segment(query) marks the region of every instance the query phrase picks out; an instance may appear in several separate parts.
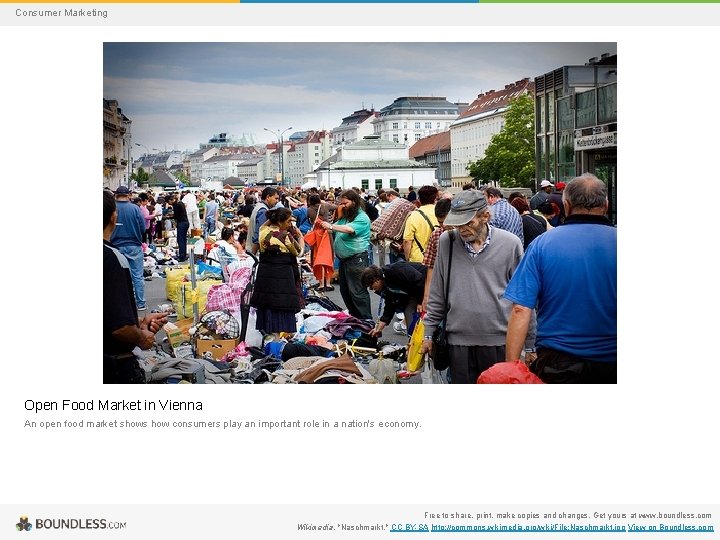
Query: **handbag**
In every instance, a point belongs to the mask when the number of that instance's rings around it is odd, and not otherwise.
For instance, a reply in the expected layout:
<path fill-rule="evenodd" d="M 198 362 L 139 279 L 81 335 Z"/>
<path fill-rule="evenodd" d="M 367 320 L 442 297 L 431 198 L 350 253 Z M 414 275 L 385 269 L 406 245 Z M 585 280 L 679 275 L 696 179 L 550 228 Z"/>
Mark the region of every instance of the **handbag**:
<path fill-rule="evenodd" d="M 447 320 L 449 287 L 454 238 L 454 231 L 449 231 L 450 241 L 448 267 L 445 285 L 445 304 L 443 320 L 433 333 L 432 342 L 431 356 L 435 369 L 439 371 L 447 369 L 450 364 L 450 356 L 449 347 L 446 330 Z"/>
<path fill-rule="evenodd" d="M 424 333 L 424 324 L 421 318 L 417 322 L 411 336 L 408 347 L 407 370 L 411 372 L 417 372 L 422 369 L 424 362 L 424 355 L 421 351 Z"/>

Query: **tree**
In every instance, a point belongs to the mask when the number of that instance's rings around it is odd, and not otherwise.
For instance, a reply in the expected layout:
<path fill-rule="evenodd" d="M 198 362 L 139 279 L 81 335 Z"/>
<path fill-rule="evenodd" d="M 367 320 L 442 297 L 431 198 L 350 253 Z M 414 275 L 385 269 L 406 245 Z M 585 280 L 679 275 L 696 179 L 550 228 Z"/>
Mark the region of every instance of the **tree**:
<path fill-rule="evenodd" d="M 142 186 L 150 183 L 150 175 L 142 168 L 144 167 L 139 167 L 136 172 L 131 175 L 131 180 L 134 180 L 138 186 Z"/>
<path fill-rule="evenodd" d="M 477 184 L 487 183 L 498 181 L 501 187 L 535 187 L 535 148 L 534 115 L 534 98 L 529 94 L 523 94 L 510 100 L 505 116 L 505 124 L 501 131 L 492 137 L 484 158 L 469 164 L 468 171 Z"/>

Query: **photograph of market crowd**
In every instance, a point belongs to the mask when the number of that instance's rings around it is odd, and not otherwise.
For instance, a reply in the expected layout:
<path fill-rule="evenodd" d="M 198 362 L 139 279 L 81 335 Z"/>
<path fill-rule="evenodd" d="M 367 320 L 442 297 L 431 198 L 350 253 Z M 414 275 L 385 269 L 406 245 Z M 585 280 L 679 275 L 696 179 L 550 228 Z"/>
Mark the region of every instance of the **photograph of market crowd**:
<path fill-rule="evenodd" d="M 105 43 L 104 48 L 103 145 L 104 383 L 287 384 L 398 384 L 617 383 L 616 293 L 617 289 L 617 43 Z"/>

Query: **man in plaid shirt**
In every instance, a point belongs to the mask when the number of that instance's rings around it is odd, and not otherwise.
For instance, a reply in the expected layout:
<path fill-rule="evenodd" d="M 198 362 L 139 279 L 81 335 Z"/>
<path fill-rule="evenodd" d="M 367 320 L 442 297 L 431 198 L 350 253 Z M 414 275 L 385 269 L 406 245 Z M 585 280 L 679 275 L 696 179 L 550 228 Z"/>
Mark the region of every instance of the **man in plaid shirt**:
<path fill-rule="evenodd" d="M 505 200 L 500 190 L 493 187 L 487 187 L 484 192 L 488 202 L 492 207 L 492 217 L 488 225 L 505 230 L 514 234 L 524 243 L 522 220 L 518 211 Z"/>
<path fill-rule="evenodd" d="M 425 284 L 424 294 L 421 311 L 425 311 L 426 304 L 429 293 L 430 283 L 435 262 L 437 255 L 437 248 L 440 236 L 444 231 L 451 228 L 446 229 L 442 226 L 450 210 L 451 202 L 451 198 L 440 198 L 435 205 L 434 212 L 440 226 L 434 230 L 429 240 L 424 253 L 423 265 L 427 267 L 427 272 Z"/>

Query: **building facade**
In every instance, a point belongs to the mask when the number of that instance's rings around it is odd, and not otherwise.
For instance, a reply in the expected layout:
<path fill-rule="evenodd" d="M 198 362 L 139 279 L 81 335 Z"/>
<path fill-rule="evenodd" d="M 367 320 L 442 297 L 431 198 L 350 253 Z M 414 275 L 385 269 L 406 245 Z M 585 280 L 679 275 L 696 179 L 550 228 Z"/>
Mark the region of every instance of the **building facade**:
<path fill-rule="evenodd" d="M 535 84 L 527 78 L 505 85 L 503 90 L 492 90 L 478 95 L 466 110 L 460 114 L 450 127 L 450 132 L 452 152 L 452 186 L 461 187 L 472 180 L 468 173 L 468 167 L 470 163 L 483 158 L 493 136 L 499 133 L 504 126 L 504 117 L 511 99 L 525 93 L 533 93 Z"/>
<path fill-rule="evenodd" d="M 189 158 L 190 162 L 190 180 L 193 185 L 199 185 L 201 180 L 203 177 L 203 171 L 202 166 L 205 161 L 219 154 L 219 147 L 206 147 L 190 154 Z"/>
<path fill-rule="evenodd" d="M 435 176 L 437 182 L 440 187 L 451 187 L 451 144 L 450 131 L 448 130 L 443 132 L 424 138 L 414 144 L 409 150 L 409 157 L 419 162 L 435 168 L 436 172 Z"/>
<path fill-rule="evenodd" d="M 264 156 L 256 156 L 244 161 L 237 166 L 237 177 L 247 185 L 253 184 L 257 184 L 259 179 L 264 179 Z"/>
<path fill-rule="evenodd" d="M 336 151 L 340 146 L 362 140 L 365 136 L 374 134 L 374 127 L 372 121 L 379 116 L 379 112 L 373 109 L 369 110 L 364 108 L 354 112 L 350 115 L 343 118 L 340 125 L 332 130 L 332 134 L 331 138 L 333 149 Z"/>
<path fill-rule="evenodd" d="M 230 155 L 218 155 L 210 158 L 203 162 L 201 178 L 205 179 L 225 183 L 226 179 L 232 177 L 240 179 L 246 178 L 240 174 L 240 170 L 245 162 L 257 159 L 256 155 L 244 154 L 232 154 Z"/>
<path fill-rule="evenodd" d="M 324 162 L 317 170 L 317 182 L 320 187 L 348 189 L 354 187 L 369 190 L 377 190 L 381 188 L 391 188 L 406 193 L 409 186 L 431 185 L 435 183 L 435 168 L 410 159 L 407 145 L 381 139 L 376 135 L 365 137 L 360 141 L 344 146 L 342 150 Z"/>
<path fill-rule="evenodd" d="M 129 158 L 130 150 L 130 130 L 131 120 L 124 115 L 117 100 L 103 99 L 103 186 L 114 190 L 121 185 L 130 186 L 130 162 Z"/>
<path fill-rule="evenodd" d="M 373 120 L 373 133 L 382 139 L 410 146 L 421 139 L 432 134 L 447 130 L 458 115 L 468 105 L 464 103 L 451 103 L 444 97 L 399 97 L 391 104 L 381 109 L 378 116 Z"/>
<path fill-rule="evenodd" d="M 306 174 L 314 171 L 331 154 L 330 133 L 326 131 L 309 131 L 303 139 L 293 144 L 288 150 L 286 154 L 285 169 L 285 185 L 293 187 L 302 185 Z"/>
<path fill-rule="evenodd" d="M 585 172 L 593 173 L 607 184 L 610 206 L 609 214 L 612 221 L 616 222 L 617 156 L 617 55 L 604 55 L 599 58 L 592 58 L 584 66 L 564 66 L 535 79 L 536 147 L 536 176 L 538 183 L 543 179 L 565 182 Z"/>

